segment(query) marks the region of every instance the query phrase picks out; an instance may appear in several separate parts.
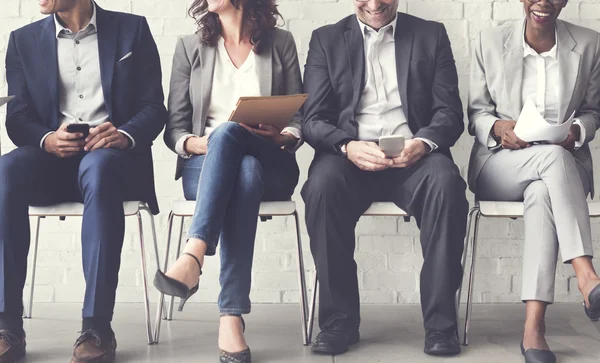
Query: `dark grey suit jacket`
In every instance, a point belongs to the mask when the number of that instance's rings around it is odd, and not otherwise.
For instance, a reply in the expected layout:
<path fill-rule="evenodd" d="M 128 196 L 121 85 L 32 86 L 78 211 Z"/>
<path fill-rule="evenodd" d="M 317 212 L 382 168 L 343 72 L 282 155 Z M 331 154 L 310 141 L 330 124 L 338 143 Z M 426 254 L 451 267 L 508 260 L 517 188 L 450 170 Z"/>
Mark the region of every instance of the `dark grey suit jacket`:
<path fill-rule="evenodd" d="M 213 81 L 213 77 L 215 62 L 216 48 L 202 45 L 200 33 L 181 38 L 177 43 L 173 61 L 168 102 L 168 110 L 169 116 L 164 135 L 165 144 L 174 152 L 177 141 L 183 136 L 190 133 L 200 136 L 204 135 Z M 277 95 L 298 94 L 303 92 L 301 76 L 295 43 L 292 34 L 285 30 L 275 28 L 264 41 L 264 51 L 256 56 L 256 66 L 259 71 L 259 87 L 262 95 Z M 300 113 L 290 122 L 290 126 L 301 130 L 301 115 Z M 178 158 L 176 173 L 176 179 L 180 178 L 180 173 L 182 158 Z"/>
<path fill-rule="evenodd" d="M 395 36 L 397 76 L 402 105 L 409 126 L 414 136 L 431 140 L 438 145 L 437 151 L 450 156 L 449 148 L 455 144 L 464 129 L 462 104 L 459 96 L 457 72 L 446 30 L 442 24 L 398 12 Z M 304 76 L 305 91 L 310 94 L 304 106 L 303 134 L 305 139 L 317 152 L 335 152 L 338 144 L 343 141 L 356 139 L 358 133 L 355 112 L 364 87 L 365 58 L 362 34 L 355 15 L 351 15 L 332 25 L 322 27 L 313 31 Z"/>

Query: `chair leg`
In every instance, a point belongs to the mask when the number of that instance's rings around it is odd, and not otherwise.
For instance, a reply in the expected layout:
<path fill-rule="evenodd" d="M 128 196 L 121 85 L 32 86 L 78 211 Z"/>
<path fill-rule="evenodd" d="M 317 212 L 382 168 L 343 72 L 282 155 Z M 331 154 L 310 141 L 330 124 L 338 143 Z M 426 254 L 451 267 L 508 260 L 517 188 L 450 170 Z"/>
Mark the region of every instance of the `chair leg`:
<path fill-rule="evenodd" d="M 312 331 L 313 331 L 315 311 L 317 294 L 318 288 L 318 276 L 316 270 L 315 272 L 312 296 L 311 300 L 311 304 L 309 312 L 308 328 L 307 333 L 307 340 L 310 345 L 312 338 Z"/>
<path fill-rule="evenodd" d="M 33 296 L 34 294 L 35 278 L 37 262 L 39 235 L 40 226 L 42 217 L 38 215 L 36 222 L 36 227 L 34 239 L 34 251 L 32 265 L 32 272 L 30 282 L 30 287 L 29 302 L 27 312 L 24 318 L 30 319 L 32 318 Z"/>
<path fill-rule="evenodd" d="M 463 252 L 461 262 L 462 271 L 463 270 L 461 278 L 461 282 L 458 289 L 456 299 L 456 312 L 457 322 L 459 319 L 459 315 L 460 307 L 462 292 L 462 283 L 464 278 L 465 266 L 468 253 L 469 241 L 471 226 L 471 219 L 474 209 L 472 209 L 469 213 L 465 239 L 464 241 Z M 457 337 L 459 333 L 458 323 L 457 326 Z"/>
<path fill-rule="evenodd" d="M 157 305 L 157 309 L 155 325 L 154 340 L 155 344 L 158 344 L 159 340 L 161 323 L 162 319 L 161 318 L 167 319 L 166 313 L 165 304 L 164 294 L 159 292 L 159 297 Z M 171 236 L 174 216 L 172 210 L 168 217 L 168 229 L 167 242 L 165 247 L 164 262 L 164 271 L 166 271 L 168 264 L 169 252 L 170 250 Z M 164 316 L 162 315 L 164 311 Z"/>
<path fill-rule="evenodd" d="M 138 211 L 137 215 L 139 231 L 140 241 L 141 262 L 142 276 L 142 282 L 144 294 L 145 315 L 147 332 L 147 340 L 149 345 L 154 343 L 152 326 L 151 325 L 148 290 L 147 285 L 147 274 L 145 252 L 143 232 L 143 227 L 141 213 L 142 212 Z"/>
<path fill-rule="evenodd" d="M 307 332 L 307 326 L 308 312 L 306 290 L 306 282 L 302 247 L 300 230 L 299 219 L 297 211 L 295 211 L 293 215 L 295 220 L 298 254 L 297 258 L 298 262 L 298 272 L 300 295 L 301 314 L 302 322 L 302 331 L 303 345 L 308 345 Z"/>
<path fill-rule="evenodd" d="M 180 224 L 179 235 L 177 242 L 177 245 L 176 260 L 180 257 L 181 247 L 181 241 L 183 234 L 184 216 L 181 216 L 181 220 Z M 171 296 L 170 299 L 169 305 L 169 309 L 167 315 L 167 320 L 172 320 L 174 304 L 174 296 Z M 166 271 L 166 266 L 165 268 L 165 273 Z"/>
<path fill-rule="evenodd" d="M 469 218 L 475 218 L 474 223 L 472 243 L 471 249 L 472 253 L 470 270 L 468 283 L 467 294 L 466 310 L 465 317 L 465 325 L 463 337 L 463 345 L 468 347 L 468 335 L 471 321 L 472 309 L 473 296 L 474 274 L 475 269 L 476 255 L 478 232 L 478 227 L 480 219 L 481 213 L 478 207 L 474 207 L 471 211 Z"/>

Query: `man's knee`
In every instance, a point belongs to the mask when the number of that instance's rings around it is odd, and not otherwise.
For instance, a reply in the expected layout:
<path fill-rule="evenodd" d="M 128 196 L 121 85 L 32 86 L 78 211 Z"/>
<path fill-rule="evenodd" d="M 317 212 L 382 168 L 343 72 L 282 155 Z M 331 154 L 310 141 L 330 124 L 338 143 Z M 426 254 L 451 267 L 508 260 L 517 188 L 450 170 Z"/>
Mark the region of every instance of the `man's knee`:
<path fill-rule="evenodd" d="M 90 192 L 114 191 L 116 185 L 122 184 L 122 163 L 119 162 L 120 151 L 112 149 L 100 149 L 90 153 L 83 158 L 79 166 L 78 179 L 80 187 L 83 193 Z"/>
<path fill-rule="evenodd" d="M 27 185 L 26 181 L 28 168 L 36 168 L 36 163 L 34 162 L 46 153 L 38 148 L 31 146 L 23 146 L 25 147 L 20 147 L 0 157 L 0 175 L 2 178 L 2 183 L 0 183 L 0 192 L 9 192 L 16 187 Z"/>
<path fill-rule="evenodd" d="M 431 189 L 437 194 L 441 196 L 446 197 L 465 199 L 466 184 L 459 171 L 458 168 L 451 160 L 444 156 L 435 154 L 436 160 L 430 168 L 430 173 L 427 178 Z"/>

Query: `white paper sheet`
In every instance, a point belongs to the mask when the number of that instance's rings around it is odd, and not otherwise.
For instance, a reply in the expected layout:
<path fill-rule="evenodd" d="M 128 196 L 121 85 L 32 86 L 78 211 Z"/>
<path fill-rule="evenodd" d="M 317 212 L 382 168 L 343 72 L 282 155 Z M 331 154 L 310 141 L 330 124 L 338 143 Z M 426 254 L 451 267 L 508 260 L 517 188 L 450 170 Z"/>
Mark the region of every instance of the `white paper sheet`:
<path fill-rule="evenodd" d="M 0 97 L 0 107 L 4 105 L 4 104 L 8 102 L 15 97 L 13 96 L 9 96 L 7 97 Z"/>
<path fill-rule="evenodd" d="M 574 117 L 575 111 L 567 121 L 561 124 L 550 124 L 542 117 L 532 99 L 528 98 L 518 118 L 514 131 L 517 136 L 522 140 L 526 142 L 546 142 L 555 144 L 563 142 L 568 136 Z"/>

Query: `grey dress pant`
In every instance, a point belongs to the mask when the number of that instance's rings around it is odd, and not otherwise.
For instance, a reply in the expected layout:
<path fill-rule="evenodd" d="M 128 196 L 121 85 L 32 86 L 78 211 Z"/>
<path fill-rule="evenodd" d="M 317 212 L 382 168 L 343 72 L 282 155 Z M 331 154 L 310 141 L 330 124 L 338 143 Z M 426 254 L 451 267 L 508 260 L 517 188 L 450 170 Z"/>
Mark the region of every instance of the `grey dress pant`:
<path fill-rule="evenodd" d="M 535 300 L 552 303 L 554 298 L 556 264 L 559 249 L 563 263 L 568 263 L 574 258 L 593 255 L 589 214 L 586 198 L 590 191 L 589 178 L 583 167 L 578 163 L 570 152 L 557 145 L 535 145 L 529 148 L 518 150 L 501 150 L 493 154 L 486 162 L 477 180 L 476 190 L 480 200 L 509 201 L 523 201 L 525 229 L 523 260 L 522 301 Z"/>

